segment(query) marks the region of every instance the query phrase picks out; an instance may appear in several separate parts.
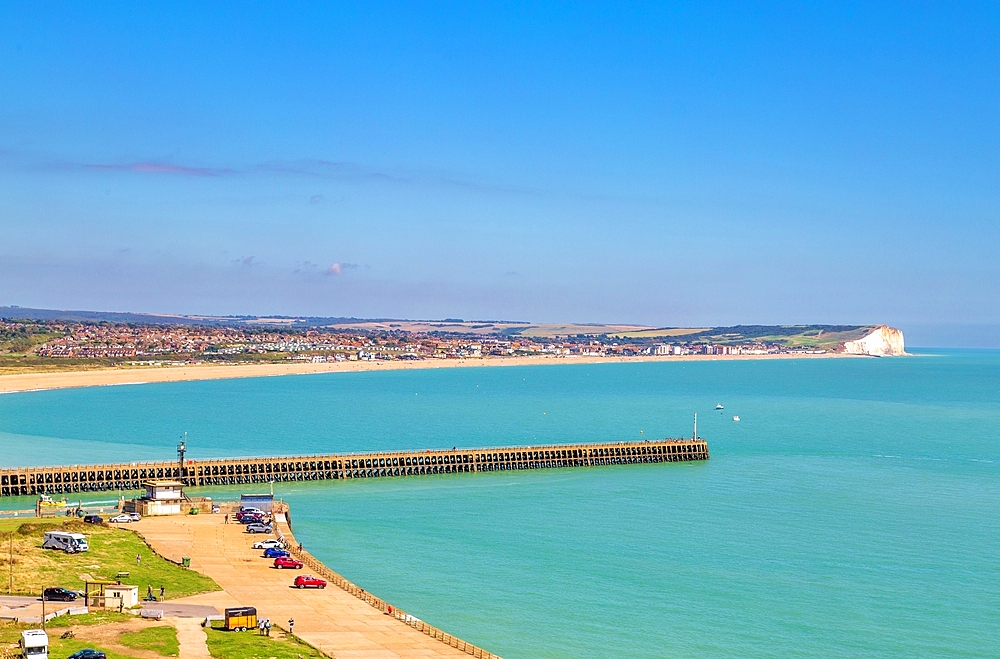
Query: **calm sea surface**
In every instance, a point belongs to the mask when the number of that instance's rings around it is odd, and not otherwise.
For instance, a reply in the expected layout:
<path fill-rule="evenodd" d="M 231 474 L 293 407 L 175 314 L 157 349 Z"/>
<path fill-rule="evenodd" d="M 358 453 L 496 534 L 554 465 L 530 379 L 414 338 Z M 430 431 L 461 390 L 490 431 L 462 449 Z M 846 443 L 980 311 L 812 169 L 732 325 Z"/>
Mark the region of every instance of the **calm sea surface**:
<path fill-rule="evenodd" d="M 708 439 L 713 458 L 708 462 L 281 485 L 275 491 L 291 503 L 296 537 L 334 569 L 413 614 L 510 659 L 603 657 L 997 657 L 1000 644 L 1000 352 L 940 351 L 908 358 L 578 365 L 354 373 L 66 390 L 0 395 L 0 466 L 173 458 L 178 435 L 187 430 L 191 457 L 636 439 L 689 434 L 692 411 L 699 412 L 699 434 Z M 23 499 L 0 501 L 4 507 L 31 505 Z"/>

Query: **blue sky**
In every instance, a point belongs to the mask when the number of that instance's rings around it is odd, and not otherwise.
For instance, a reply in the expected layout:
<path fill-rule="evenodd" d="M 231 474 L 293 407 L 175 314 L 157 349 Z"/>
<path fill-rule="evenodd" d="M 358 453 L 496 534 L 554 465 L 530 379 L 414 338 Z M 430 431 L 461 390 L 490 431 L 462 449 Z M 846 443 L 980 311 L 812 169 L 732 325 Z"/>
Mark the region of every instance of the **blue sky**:
<path fill-rule="evenodd" d="M 820 322 L 894 324 L 938 344 L 1000 342 L 1000 229 L 997 222 L 1000 127 L 997 5 L 601 4 L 280 4 L 53 4 L 4 2 L 0 15 L 0 305 L 189 313 L 505 319 L 693 325 Z"/>

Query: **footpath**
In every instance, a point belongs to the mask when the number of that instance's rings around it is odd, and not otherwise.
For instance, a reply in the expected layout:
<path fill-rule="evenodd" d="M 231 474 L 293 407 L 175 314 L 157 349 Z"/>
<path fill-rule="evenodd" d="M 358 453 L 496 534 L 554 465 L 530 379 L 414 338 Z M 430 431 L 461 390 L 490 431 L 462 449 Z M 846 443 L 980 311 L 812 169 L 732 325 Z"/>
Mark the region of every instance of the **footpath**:
<path fill-rule="evenodd" d="M 273 568 L 271 560 L 261 558 L 262 551 L 250 549 L 253 543 L 268 536 L 246 534 L 241 524 L 225 524 L 223 515 L 148 517 L 132 525 L 158 553 L 175 562 L 189 556 L 192 568 L 214 579 L 224 590 L 173 600 L 179 604 L 206 605 L 221 609 L 236 606 L 255 606 L 259 615 L 287 629 L 289 619 L 294 619 L 294 635 L 337 659 L 390 659 L 467 658 L 471 655 L 447 645 L 381 612 L 333 584 L 324 589 L 297 589 L 291 586 L 295 576 L 309 570 L 280 570 Z"/>
<path fill-rule="evenodd" d="M 179 659 L 211 659 L 207 643 L 207 638 L 199 620 L 190 618 L 168 618 L 167 620 L 175 627 L 179 646 Z"/>

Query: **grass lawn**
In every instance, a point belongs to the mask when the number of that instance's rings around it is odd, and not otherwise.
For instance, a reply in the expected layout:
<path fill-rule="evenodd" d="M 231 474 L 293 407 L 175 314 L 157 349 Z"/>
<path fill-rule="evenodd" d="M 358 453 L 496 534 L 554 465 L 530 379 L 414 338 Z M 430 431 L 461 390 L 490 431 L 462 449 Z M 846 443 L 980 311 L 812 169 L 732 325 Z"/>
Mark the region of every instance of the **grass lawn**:
<path fill-rule="evenodd" d="M 77 639 L 61 639 L 56 635 L 49 634 L 49 657 L 52 659 L 62 659 L 84 648 L 90 648 L 105 652 L 108 659 L 135 659 L 135 657 L 130 655 L 125 655 L 113 652 L 91 642 Z"/>
<path fill-rule="evenodd" d="M 134 620 L 134 616 L 125 615 L 115 613 L 113 618 L 102 616 L 60 616 L 47 623 L 47 628 L 49 640 L 49 655 L 51 659 L 63 659 L 73 653 L 85 648 L 91 648 L 106 652 L 109 659 L 136 659 L 133 657 L 109 651 L 99 645 L 80 639 L 61 639 L 58 627 L 67 627 L 71 624 L 76 625 L 100 624 L 108 622 L 116 622 L 127 619 Z M 1 624 L 0 629 L 0 648 L 18 643 L 22 629 L 37 628 L 37 625 L 12 624 Z M 69 619 L 70 624 L 56 625 L 55 621 L 65 621 Z"/>
<path fill-rule="evenodd" d="M 44 587 L 60 586 L 74 590 L 84 590 L 84 579 L 114 579 L 119 571 L 129 572 L 129 576 L 122 579 L 123 583 L 139 586 L 140 597 L 144 597 L 149 585 L 158 596 L 160 586 L 164 586 L 166 597 L 172 599 L 220 589 L 214 581 L 192 570 L 182 568 L 158 556 L 132 531 L 99 525 L 84 524 L 81 520 L 54 520 L 26 522 L 22 520 L 3 520 L 0 530 L 0 575 L 6 575 L 9 565 L 8 541 L 13 532 L 13 566 L 14 584 L 12 593 L 39 595 Z M 86 534 L 90 548 L 87 553 L 67 554 L 61 551 L 40 549 L 46 531 L 55 528 Z M 5 583 L 5 578 L 0 583 L 0 592 L 6 592 Z M 140 564 L 136 564 L 137 553 L 141 558 Z"/>
<path fill-rule="evenodd" d="M 73 616 L 64 615 L 54 618 L 46 623 L 46 629 L 51 630 L 49 634 L 50 638 L 54 635 L 58 637 L 62 632 L 57 630 L 68 627 L 121 622 L 135 620 L 135 616 L 128 614 L 119 614 L 115 612 L 105 612 L 101 611 L 97 613 Z M 0 624 L 0 644 L 7 643 L 17 643 L 22 630 L 39 628 L 37 624 L 30 624 L 5 622 Z"/>
<path fill-rule="evenodd" d="M 175 628 L 171 626 L 156 626 L 147 628 L 137 632 L 124 633 L 120 635 L 119 642 L 127 647 L 152 651 L 166 657 L 176 657 L 180 651 Z"/>
<path fill-rule="evenodd" d="M 82 625 L 95 625 L 131 621 L 135 619 L 134 615 L 126 613 L 118 613 L 115 611 L 98 609 L 91 613 L 79 615 L 63 615 L 53 618 L 46 623 L 46 628 L 63 628 Z"/>
<path fill-rule="evenodd" d="M 298 640 L 285 634 L 276 628 L 272 628 L 272 637 L 259 636 L 255 630 L 244 632 L 234 632 L 210 629 L 206 630 L 210 654 L 217 659 L 300 659 L 320 659 L 326 657 L 321 652 Z"/>

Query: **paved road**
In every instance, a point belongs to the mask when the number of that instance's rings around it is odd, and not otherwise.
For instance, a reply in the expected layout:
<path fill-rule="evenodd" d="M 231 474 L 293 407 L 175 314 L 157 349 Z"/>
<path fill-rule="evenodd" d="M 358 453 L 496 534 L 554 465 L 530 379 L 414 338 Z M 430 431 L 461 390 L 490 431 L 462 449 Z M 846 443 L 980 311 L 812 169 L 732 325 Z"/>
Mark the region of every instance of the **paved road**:
<path fill-rule="evenodd" d="M 142 602 L 143 609 L 162 610 L 165 616 L 174 617 L 203 619 L 206 617 L 220 614 L 220 611 L 212 606 L 167 600 L 163 602 Z M 0 596 L 0 606 L 15 609 L 28 607 L 34 605 L 40 606 L 41 598 L 33 596 Z M 83 606 L 82 598 L 74 602 L 64 602 L 46 601 L 47 611 L 54 611 L 72 607 Z"/>
<path fill-rule="evenodd" d="M 386 615 L 332 584 L 324 590 L 301 590 L 290 587 L 298 571 L 272 569 L 270 560 L 261 558 L 261 552 L 250 548 L 253 542 L 264 537 L 244 534 L 242 525 L 224 524 L 221 516 L 206 515 L 186 516 L 148 517 L 133 525 L 160 554 L 175 560 L 183 556 L 190 556 L 192 568 L 213 578 L 225 591 L 199 595 L 188 599 L 222 608 L 239 604 L 256 607 L 259 615 L 286 628 L 288 618 L 295 618 L 294 634 L 338 659 L 408 659 L 465 658 L 469 656 Z"/>

